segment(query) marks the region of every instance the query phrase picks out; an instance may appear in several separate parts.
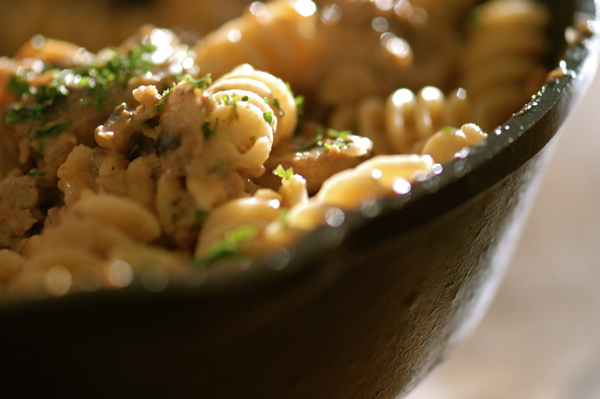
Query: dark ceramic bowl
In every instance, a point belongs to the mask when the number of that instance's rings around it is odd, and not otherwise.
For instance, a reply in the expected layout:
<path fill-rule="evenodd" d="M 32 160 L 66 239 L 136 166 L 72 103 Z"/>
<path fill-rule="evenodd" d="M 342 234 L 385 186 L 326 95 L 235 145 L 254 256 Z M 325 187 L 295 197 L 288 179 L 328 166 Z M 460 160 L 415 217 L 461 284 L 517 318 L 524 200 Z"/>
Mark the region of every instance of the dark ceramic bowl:
<path fill-rule="evenodd" d="M 549 63 L 561 66 L 565 76 L 547 83 L 537 97 L 486 141 L 432 179 L 414 186 L 409 195 L 379 202 L 367 212 L 350 213 L 342 227 L 317 230 L 288 253 L 275 255 L 249 270 L 235 272 L 225 278 L 210 278 L 196 288 L 176 281 L 157 294 L 136 285 L 120 291 L 101 292 L 0 306 L 0 330 L 1 354 L 0 391 L 3 397 L 152 398 L 294 398 L 309 399 L 393 398 L 407 393 L 471 331 L 492 297 L 516 241 L 555 135 L 589 84 L 598 63 L 598 38 L 594 35 L 568 45 L 564 44 L 564 30 L 580 12 L 596 20 L 598 11 L 594 0 L 549 0 L 555 19 L 551 33 L 555 39 L 556 58 Z"/>

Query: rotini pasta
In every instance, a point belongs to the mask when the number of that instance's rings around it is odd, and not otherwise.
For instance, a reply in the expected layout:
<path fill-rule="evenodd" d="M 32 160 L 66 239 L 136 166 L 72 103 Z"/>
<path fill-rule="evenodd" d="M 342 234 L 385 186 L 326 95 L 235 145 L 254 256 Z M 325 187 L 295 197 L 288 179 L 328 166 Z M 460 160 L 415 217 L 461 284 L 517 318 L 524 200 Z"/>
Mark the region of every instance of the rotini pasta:
<path fill-rule="evenodd" d="M 471 147 L 487 137 L 486 133 L 482 131 L 480 127 L 474 124 L 464 124 L 459 129 L 450 127 L 442 129 L 431 136 L 425 143 L 422 150 L 422 154 L 430 155 L 437 163 L 446 163 L 454 159 L 461 150 Z"/>
<path fill-rule="evenodd" d="M 532 74 L 545 45 L 541 31 L 548 17 L 537 5 L 523 0 L 488 1 L 474 9 L 480 21 L 469 29 L 468 40 L 462 41 L 458 27 L 475 1 L 417 0 L 392 2 L 346 1 L 324 5 L 307 0 L 276 0 L 266 3 L 253 3 L 246 14 L 209 34 L 197 45 L 184 45 L 172 31 L 145 26 L 116 48 L 107 48 L 93 54 L 69 43 L 40 38 L 23 46 L 17 57 L 0 62 L 0 104 L 6 105 L 5 120 L 0 129 L 0 248 L 0 292 L 18 296 L 32 291 L 55 295 L 125 287 L 137 278 L 151 290 L 162 290 L 171 278 L 190 278 L 192 271 L 216 266 L 222 258 L 240 260 L 243 266 L 271 252 L 286 249 L 316 227 L 342 225 L 348 212 L 365 207 L 383 197 L 408 194 L 415 184 L 487 137 L 486 131 L 497 119 L 494 110 L 504 111 L 509 102 L 498 88 L 515 93 Z M 518 48 L 510 44 L 514 35 L 526 36 Z M 509 107 L 518 107 L 526 99 L 514 96 Z M 503 68 L 486 68 L 488 58 Z M 482 40 L 495 44 L 483 49 Z"/>
<path fill-rule="evenodd" d="M 318 57 L 316 50 L 318 43 L 315 29 L 316 17 L 316 7 L 312 1 L 301 0 L 275 1 L 265 3 L 254 2 L 242 17 L 233 20 L 207 35 L 196 47 L 198 65 L 204 73 L 210 73 L 217 79 L 238 65 L 248 63 L 260 70 L 268 71 L 290 83 L 295 87 L 301 87 L 303 82 L 301 77 L 315 62 Z"/>
<path fill-rule="evenodd" d="M 271 141 L 275 145 L 282 140 L 289 139 L 293 134 L 297 124 L 297 106 L 293 95 L 287 85 L 280 79 L 269 73 L 257 70 L 247 64 L 242 64 L 218 79 L 205 91 L 211 95 L 216 104 L 221 105 L 235 102 L 241 107 L 245 106 L 249 108 L 256 107 L 261 111 L 259 115 L 273 131 Z"/>
<path fill-rule="evenodd" d="M 354 129 L 360 134 L 371 139 L 374 144 L 375 153 L 379 154 L 394 153 L 410 153 L 419 152 L 427 139 L 439 130 L 447 126 L 460 126 L 470 120 L 470 104 L 465 90 L 461 89 L 456 90 L 445 96 L 440 89 L 428 85 L 415 94 L 411 90 L 404 88 L 396 90 L 385 99 L 378 97 L 369 97 L 364 99 L 355 107 L 342 107 L 331 115 L 330 125 L 338 129 Z"/>
<path fill-rule="evenodd" d="M 471 121 L 488 130 L 493 128 L 521 107 L 540 86 L 547 72 L 541 66 L 541 59 L 547 48 L 547 40 L 543 34 L 549 20 L 549 13 L 545 6 L 533 1 L 511 0 L 492 0 L 473 8 L 468 39 L 462 61 L 462 86 L 466 89 L 473 100 L 473 115 Z"/>

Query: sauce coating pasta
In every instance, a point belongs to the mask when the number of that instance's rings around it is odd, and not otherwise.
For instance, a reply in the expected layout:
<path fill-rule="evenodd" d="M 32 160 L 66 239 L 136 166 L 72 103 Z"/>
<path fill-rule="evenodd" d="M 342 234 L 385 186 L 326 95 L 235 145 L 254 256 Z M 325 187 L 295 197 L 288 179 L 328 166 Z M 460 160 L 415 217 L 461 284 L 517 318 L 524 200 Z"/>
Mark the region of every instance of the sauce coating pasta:
<path fill-rule="evenodd" d="M 315 227 L 342 224 L 345 213 L 384 197 L 408 194 L 411 185 L 488 136 L 485 132 L 520 109 L 542 82 L 538 82 L 546 45 L 543 32 L 549 17 L 542 5 L 525 0 L 492 0 L 476 5 L 474 0 L 420 0 L 384 2 L 342 0 L 331 4 L 301 0 L 277 0 L 252 4 L 246 13 L 213 31 L 191 46 L 172 31 L 145 25 L 118 47 L 108 47 L 94 54 L 72 43 L 36 36 L 13 57 L 0 59 L 0 104 L 5 108 L 0 135 L 0 295 L 55 295 L 125 287 L 138 278 L 157 291 L 171 278 L 186 278 L 194 270 L 217 267 L 221 261 L 237 260 L 245 266 L 269 253 L 290 247 Z M 511 68 L 486 68 L 489 60 Z M 523 48 L 515 49 L 513 37 L 523 38 Z"/>

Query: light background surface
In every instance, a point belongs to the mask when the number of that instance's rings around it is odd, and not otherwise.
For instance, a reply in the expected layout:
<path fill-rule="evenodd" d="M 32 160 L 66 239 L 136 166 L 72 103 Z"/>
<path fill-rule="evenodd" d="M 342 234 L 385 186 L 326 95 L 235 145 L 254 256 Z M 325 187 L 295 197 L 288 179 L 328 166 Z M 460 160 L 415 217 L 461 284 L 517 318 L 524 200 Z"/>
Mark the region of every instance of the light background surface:
<path fill-rule="evenodd" d="M 600 79 L 597 75 L 592 86 L 560 132 L 557 146 L 546 171 L 520 243 L 490 310 L 469 340 L 427 378 L 407 399 L 600 399 L 600 117 Z"/>

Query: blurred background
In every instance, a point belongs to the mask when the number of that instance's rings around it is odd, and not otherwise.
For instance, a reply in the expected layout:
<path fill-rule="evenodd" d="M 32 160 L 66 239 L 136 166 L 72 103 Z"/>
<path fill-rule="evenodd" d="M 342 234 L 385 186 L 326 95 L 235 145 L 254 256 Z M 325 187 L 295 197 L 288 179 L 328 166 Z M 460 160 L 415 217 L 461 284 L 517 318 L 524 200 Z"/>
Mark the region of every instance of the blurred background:
<path fill-rule="evenodd" d="M 428 377 L 407 399 L 600 399 L 600 155 L 600 79 L 597 75 L 592 86 L 559 134 L 557 146 L 549 164 L 518 248 L 490 310 L 470 339 Z"/>

